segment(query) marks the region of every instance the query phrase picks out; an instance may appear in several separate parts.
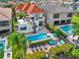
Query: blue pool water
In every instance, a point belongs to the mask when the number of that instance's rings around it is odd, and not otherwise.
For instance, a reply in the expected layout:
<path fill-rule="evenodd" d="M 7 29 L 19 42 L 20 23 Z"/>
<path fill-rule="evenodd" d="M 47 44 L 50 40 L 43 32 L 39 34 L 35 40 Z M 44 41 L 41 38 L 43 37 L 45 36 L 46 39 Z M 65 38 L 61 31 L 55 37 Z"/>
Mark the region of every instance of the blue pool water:
<path fill-rule="evenodd" d="M 3 49 L 5 44 L 5 41 L 0 41 L 0 49 Z"/>
<path fill-rule="evenodd" d="M 72 26 L 73 25 L 66 25 L 59 28 L 63 29 L 62 30 L 70 35 L 74 33 L 71 32 L 73 31 Z"/>
<path fill-rule="evenodd" d="M 0 49 L 3 49 L 4 48 L 3 44 L 0 44 Z"/>
<path fill-rule="evenodd" d="M 56 45 L 58 43 L 52 40 L 47 43 L 50 45 Z"/>
<path fill-rule="evenodd" d="M 46 35 L 48 34 L 45 33 L 39 33 L 39 34 L 31 36 L 28 36 L 27 39 L 29 41 L 33 41 L 46 39 Z"/>
<path fill-rule="evenodd" d="M 60 40 L 60 41 L 63 45 L 65 42 L 64 40 Z"/>
<path fill-rule="evenodd" d="M 52 33 L 53 36 L 57 37 L 58 35 L 56 33 Z"/>

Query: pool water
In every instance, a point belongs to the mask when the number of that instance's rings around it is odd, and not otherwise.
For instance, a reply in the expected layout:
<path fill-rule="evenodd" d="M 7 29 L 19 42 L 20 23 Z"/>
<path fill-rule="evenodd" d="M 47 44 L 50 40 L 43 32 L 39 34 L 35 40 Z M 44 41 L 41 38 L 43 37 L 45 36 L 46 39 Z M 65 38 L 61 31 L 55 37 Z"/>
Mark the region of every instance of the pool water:
<path fill-rule="evenodd" d="M 4 49 L 5 41 L 0 41 L 0 49 Z"/>
<path fill-rule="evenodd" d="M 3 49 L 4 48 L 3 44 L 0 44 L 0 49 Z"/>
<path fill-rule="evenodd" d="M 64 40 L 60 40 L 60 41 L 63 45 L 65 42 Z"/>
<path fill-rule="evenodd" d="M 56 45 L 58 43 L 52 40 L 47 43 L 50 45 Z"/>
<path fill-rule="evenodd" d="M 28 36 L 27 39 L 29 41 L 33 41 L 46 39 L 46 35 L 48 34 L 45 33 L 39 33 L 39 34 L 31 36 Z"/>
<path fill-rule="evenodd" d="M 67 25 L 59 27 L 65 32 L 70 35 L 74 33 L 71 32 L 73 31 L 72 26 L 73 25 Z"/>

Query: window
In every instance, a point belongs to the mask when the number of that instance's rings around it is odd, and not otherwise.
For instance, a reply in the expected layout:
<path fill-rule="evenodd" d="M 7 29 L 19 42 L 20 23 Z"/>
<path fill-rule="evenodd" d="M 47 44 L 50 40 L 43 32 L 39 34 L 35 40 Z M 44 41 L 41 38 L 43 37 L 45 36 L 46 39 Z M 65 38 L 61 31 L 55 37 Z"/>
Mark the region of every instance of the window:
<path fill-rule="evenodd" d="M 3 21 L 0 21 L 0 26 L 4 25 L 3 24 Z"/>
<path fill-rule="evenodd" d="M 72 17 L 72 13 L 69 13 L 67 17 Z"/>
<path fill-rule="evenodd" d="M 3 22 L 4 26 L 5 26 L 9 25 L 9 21 L 5 21 Z"/>
<path fill-rule="evenodd" d="M 59 25 L 59 21 L 55 21 L 54 24 L 55 25 Z"/>
<path fill-rule="evenodd" d="M 9 25 L 9 21 L 0 21 L 0 26 L 8 26 Z"/>
<path fill-rule="evenodd" d="M 43 21 L 39 21 L 39 26 L 43 26 Z"/>
<path fill-rule="evenodd" d="M 31 17 L 32 21 L 34 18 L 35 17 Z"/>
<path fill-rule="evenodd" d="M 59 18 L 59 14 L 54 14 L 53 18 Z"/>
<path fill-rule="evenodd" d="M 68 19 L 66 23 L 69 23 L 67 24 L 71 23 L 71 19 Z"/>
<path fill-rule="evenodd" d="M 26 26 L 22 26 L 21 28 L 20 26 L 20 30 L 26 30 L 28 28 Z"/>
<path fill-rule="evenodd" d="M 79 0 L 74 0 L 76 2 Z"/>
<path fill-rule="evenodd" d="M 65 20 L 61 20 L 61 25 L 64 24 L 65 24 Z"/>

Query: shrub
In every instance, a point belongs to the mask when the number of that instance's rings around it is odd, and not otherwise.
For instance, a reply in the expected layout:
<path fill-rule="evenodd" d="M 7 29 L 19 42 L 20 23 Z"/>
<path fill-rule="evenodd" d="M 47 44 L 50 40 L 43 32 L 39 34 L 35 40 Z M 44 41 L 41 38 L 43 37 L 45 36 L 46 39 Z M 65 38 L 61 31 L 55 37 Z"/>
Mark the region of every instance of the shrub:
<path fill-rule="evenodd" d="M 49 23 L 48 22 L 47 27 L 52 33 L 56 33 L 58 36 L 62 36 L 66 37 L 68 35 L 62 31 L 58 26 L 55 26 Z"/>
<path fill-rule="evenodd" d="M 46 40 L 37 42 L 30 42 L 30 46 L 36 45 L 45 44 L 43 43 L 47 43 L 52 39 L 50 39 Z"/>
<path fill-rule="evenodd" d="M 34 52 L 33 54 L 27 54 L 26 59 L 41 59 L 46 56 L 46 52 L 42 51 L 38 52 Z"/>
<path fill-rule="evenodd" d="M 63 29 L 58 28 L 58 29 L 54 31 L 54 32 L 58 34 L 58 36 L 62 36 L 67 37 L 67 34 L 66 33 L 61 30 Z"/>
<path fill-rule="evenodd" d="M 79 57 L 79 49 L 73 49 L 71 52 L 71 56 L 75 57 Z"/>
<path fill-rule="evenodd" d="M 4 56 L 4 51 L 0 49 L 0 58 L 3 58 Z"/>
<path fill-rule="evenodd" d="M 71 44 L 64 44 L 58 47 L 52 48 L 50 51 L 55 55 L 56 55 L 63 52 L 64 53 L 68 53 L 73 47 L 73 45 Z"/>

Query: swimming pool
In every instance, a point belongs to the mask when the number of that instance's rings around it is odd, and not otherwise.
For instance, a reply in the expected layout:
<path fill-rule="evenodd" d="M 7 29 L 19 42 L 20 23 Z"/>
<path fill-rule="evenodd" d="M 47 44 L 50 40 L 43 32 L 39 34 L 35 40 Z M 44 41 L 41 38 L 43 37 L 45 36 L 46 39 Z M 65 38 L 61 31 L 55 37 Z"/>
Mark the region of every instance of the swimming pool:
<path fill-rule="evenodd" d="M 27 39 L 29 41 L 34 41 L 47 39 L 47 37 L 51 37 L 46 35 L 48 34 L 44 33 L 39 33 L 39 34 L 31 36 L 28 36 Z"/>
<path fill-rule="evenodd" d="M 50 45 L 56 45 L 58 43 L 52 40 L 47 43 Z"/>
<path fill-rule="evenodd" d="M 5 43 L 5 39 L 4 41 L 0 41 L 0 49 L 4 49 Z"/>
<path fill-rule="evenodd" d="M 66 25 L 59 27 L 65 32 L 70 35 L 74 34 L 73 33 L 72 31 L 73 31 L 72 25 Z"/>

